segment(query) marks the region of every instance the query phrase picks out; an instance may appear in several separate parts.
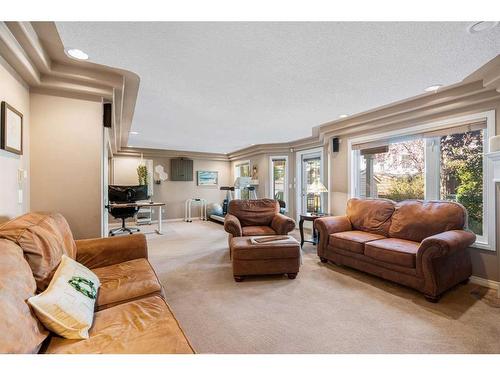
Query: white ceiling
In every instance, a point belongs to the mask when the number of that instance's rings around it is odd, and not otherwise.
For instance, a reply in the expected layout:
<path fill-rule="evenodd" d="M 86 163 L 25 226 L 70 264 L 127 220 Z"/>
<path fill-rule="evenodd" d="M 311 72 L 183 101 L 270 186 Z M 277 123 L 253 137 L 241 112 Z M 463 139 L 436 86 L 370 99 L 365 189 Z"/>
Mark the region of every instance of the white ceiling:
<path fill-rule="evenodd" d="M 228 23 L 164 22 L 140 23 L 57 22 L 64 46 L 82 49 L 90 55 L 90 61 L 129 70 L 138 74 L 141 80 L 132 129 L 141 133 L 129 137 L 129 146 L 211 152 L 230 152 L 253 144 L 282 142 L 310 136 L 313 127 L 336 119 L 343 113 L 354 114 L 422 93 L 425 87 L 435 84 L 449 85 L 457 82 L 500 53 L 500 27 L 478 34 L 467 34 L 466 27 L 471 23 L 371 23 L 361 22 L 339 23 Z"/>

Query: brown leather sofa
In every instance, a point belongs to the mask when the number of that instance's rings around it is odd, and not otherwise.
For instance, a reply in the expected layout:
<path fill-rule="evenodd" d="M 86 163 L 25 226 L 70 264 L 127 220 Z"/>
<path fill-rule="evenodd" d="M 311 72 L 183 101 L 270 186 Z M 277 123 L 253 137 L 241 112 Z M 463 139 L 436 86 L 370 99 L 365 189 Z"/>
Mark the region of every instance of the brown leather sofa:
<path fill-rule="evenodd" d="M 349 266 L 357 269 L 413 288 L 422 292 L 429 301 L 436 302 L 445 291 L 458 284 L 466 282 L 471 275 L 471 259 L 466 249 L 475 242 L 475 234 L 467 230 L 467 212 L 463 206 L 455 202 L 410 200 L 397 203 L 383 199 L 354 199 L 348 200 L 346 216 L 326 217 L 315 220 L 315 225 L 321 236 L 317 251 L 322 262 L 331 261 L 336 264 Z"/>
<path fill-rule="evenodd" d="M 0 353 L 194 353 L 192 348 L 169 307 L 165 301 L 160 283 L 148 260 L 147 246 L 145 236 L 141 234 L 119 237 L 82 240 L 74 241 L 69 226 L 61 214 L 30 213 L 10 221 L 0 226 L 0 333 Z M 68 340 L 48 332 L 30 309 L 27 299 L 46 288 L 60 261 L 63 253 L 91 269 L 99 278 L 102 284 L 99 290 L 93 324 L 90 330 L 90 338 L 83 340 Z"/>
<path fill-rule="evenodd" d="M 271 235 L 286 235 L 295 228 L 295 221 L 284 215 L 280 214 L 280 206 L 278 201 L 270 199 L 258 199 L 256 200 L 232 200 L 229 204 L 228 209 L 228 213 L 225 217 L 224 226 L 225 230 L 229 233 L 229 243 L 232 237 Z"/>

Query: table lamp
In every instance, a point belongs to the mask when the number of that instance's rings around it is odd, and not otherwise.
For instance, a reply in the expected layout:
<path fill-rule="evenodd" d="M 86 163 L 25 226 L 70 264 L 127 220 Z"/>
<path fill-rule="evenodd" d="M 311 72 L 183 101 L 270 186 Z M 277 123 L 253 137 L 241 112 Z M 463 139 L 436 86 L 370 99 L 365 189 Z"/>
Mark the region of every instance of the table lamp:
<path fill-rule="evenodd" d="M 315 181 L 315 182 L 307 186 L 307 193 L 310 194 L 314 194 L 314 209 L 315 213 L 319 213 L 320 207 L 320 197 L 321 193 L 329 192 L 328 191 L 328 189 L 318 180 Z"/>

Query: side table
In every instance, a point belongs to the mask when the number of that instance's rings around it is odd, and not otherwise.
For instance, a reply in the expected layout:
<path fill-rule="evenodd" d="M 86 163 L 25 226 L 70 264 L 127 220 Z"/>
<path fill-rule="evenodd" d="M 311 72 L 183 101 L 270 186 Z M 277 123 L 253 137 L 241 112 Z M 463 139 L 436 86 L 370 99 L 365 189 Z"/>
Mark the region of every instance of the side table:
<path fill-rule="evenodd" d="M 319 241 L 319 232 L 318 234 L 314 225 L 314 221 L 319 218 L 329 216 L 333 216 L 327 213 L 307 213 L 305 214 L 300 214 L 299 226 L 301 241 L 301 247 L 303 246 L 304 242 L 308 242 L 313 244 L 315 245 L 320 242 Z M 312 221 L 313 223 L 313 234 L 312 239 L 308 240 L 304 239 L 304 234 L 303 227 L 304 221 Z"/>

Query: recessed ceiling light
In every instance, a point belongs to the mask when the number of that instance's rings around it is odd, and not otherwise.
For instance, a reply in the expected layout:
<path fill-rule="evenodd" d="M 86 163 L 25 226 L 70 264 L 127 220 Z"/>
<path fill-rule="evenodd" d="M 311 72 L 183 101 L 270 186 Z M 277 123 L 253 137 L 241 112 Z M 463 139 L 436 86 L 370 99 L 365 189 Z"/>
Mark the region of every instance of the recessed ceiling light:
<path fill-rule="evenodd" d="M 136 131 L 130 131 L 129 134 L 132 135 L 137 135 L 140 133 Z"/>
<path fill-rule="evenodd" d="M 426 92 L 435 92 L 439 90 L 443 85 L 441 84 L 435 84 L 437 85 L 433 85 L 426 88 L 425 89 Z"/>
<path fill-rule="evenodd" d="M 342 114 L 338 117 L 341 118 L 345 118 L 349 116 L 346 114 Z"/>
<path fill-rule="evenodd" d="M 70 48 L 66 50 L 66 53 L 71 57 L 80 60 L 86 60 L 90 57 L 86 53 L 79 49 L 74 48 Z"/>
<path fill-rule="evenodd" d="M 473 34 L 483 32 L 491 29 L 497 26 L 499 22 L 497 21 L 479 21 L 481 22 L 476 22 L 472 24 L 467 27 L 467 31 L 471 34 Z"/>

